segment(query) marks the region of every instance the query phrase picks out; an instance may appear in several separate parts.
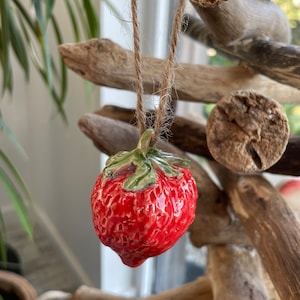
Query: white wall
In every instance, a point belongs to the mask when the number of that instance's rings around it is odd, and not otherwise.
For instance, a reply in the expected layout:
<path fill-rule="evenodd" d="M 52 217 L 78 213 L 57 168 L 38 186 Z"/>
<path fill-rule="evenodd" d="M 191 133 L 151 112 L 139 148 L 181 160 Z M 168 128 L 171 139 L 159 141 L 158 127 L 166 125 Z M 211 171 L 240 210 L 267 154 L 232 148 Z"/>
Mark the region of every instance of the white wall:
<path fill-rule="evenodd" d="M 45 86 L 35 72 L 32 72 L 30 84 L 26 84 L 20 70 L 17 65 L 14 69 L 14 81 L 15 89 L 12 98 L 8 96 L 1 100 L 0 107 L 4 119 L 15 134 L 24 147 L 28 155 L 28 160 L 24 159 L 5 136 L 1 134 L 1 146 L 9 156 L 24 177 L 30 189 L 35 202 L 47 215 L 81 264 L 86 276 L 97 286 L 99 285 L 99 244 L 94 232 L 91 222 L 89 199 L 92 186 L 99 172 L 99 153 L 88 138 L 80 131 L 76 122 L 83 113 L 95 110 L 98 105 L 98 88 L 96 88 L 93 103 L 89 106 L 85 98 L 83 80 L 69 70 L 69 90 L 65 107 L 69 121 L 69 127 L 65 126 L 59 116 L 53 114 L 55 108 L 50 99 Z M 69 21 L 62 1 L 56 1 L 55 13 L 58 17 L 59 23 L 63 24 L 64 20 Z M 74 41 L 68 24 L 62 25 L 65 41 L 70 42 Z M 5 194 L 0 188 L 0 206 L 4 203 Z M 57 52 L 55 47 L 52 52 Z"/>

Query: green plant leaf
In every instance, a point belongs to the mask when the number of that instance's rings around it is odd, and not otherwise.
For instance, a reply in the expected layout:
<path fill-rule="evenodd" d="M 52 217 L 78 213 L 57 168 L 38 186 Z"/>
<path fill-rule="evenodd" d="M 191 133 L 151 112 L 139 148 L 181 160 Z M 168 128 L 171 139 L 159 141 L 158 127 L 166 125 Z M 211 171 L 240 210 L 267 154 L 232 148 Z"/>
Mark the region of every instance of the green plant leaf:
<path fill-rule="evenodd" d="M 52 79 L 51 64 L 51 58 L 47 36 L 46 32 L 47 26 L 46 20 L 44 19 L 42 11 L 42 5 L 40 0 L 33 0 L 37 21 L 39 28 L 37 32 L 37 36 L 39 39 L 40 44 L 43 56 L 46 72 L 46 78 L 50 93 L 51 92 L 53 85 Z M 40 31 L 41 35 L 39 37 L 39 32 Z"/>
<path fill-rule="evenodd" d="M 5 57 L 0 55 L 0 61 L 2 68 L 3 72 L 2 91 L 1 90 L 2 95 L 2 97 L 5 93 L 7 89 L 11 95 L 12 94 L 13 86 L 13 81 L 12 70 L 10 64 L 8 65 L 8 69 L 6 69 L 6 64 L 7 62 Z M 1 48 L 1 42 L 0 44 L 0 50 Z M 1 35 L 1 31 L 0 29 L 0 33 Z"/>
<path fill-rule="evenodd" d="M 63 107 L 63 102 L 64 102 L 67 89 L 67 77 L 65 65 L 61 66 L 61 76 L 58 80 L 61 87 L 60 95 L 58 94 L 53 85 L 52 74 L 58 74 L 53 58 L 49 51 L 49 47 L 48 42 L 46 38 L 46 24 L 43 18 L 42 7 L 40 1 L 35 1 L 36 5 L 36 13 L 38 21 L 38 28 L 27 13 L 26 9 L 19 0 L 13 0 L 19 11 L 24 20 L 29 27 L 33 35 L 37 40 L 40 46 L 44 60 L 44 64 L 40 63 L 37 52 L 31 40 L 28 32 L 25 26 L 23 28 L 23 32 L 28 44 L 30 45 L 32 62 L 43 80 L 48 87 L 50 93 L 59 113 L 66 124 L 67 124 L 67 117 Z M 61 43 L 63 42 L 59 28 L 56 23 L 57 28 L 53 28 L 57 39 Z M 53 21 L 52 19 L 54 15 L 52 15 L 51 18 L 53 25 Z"/>
<path fill-rule="evenodd" d="M 26 9 L 23 5 L 19 0 L 12 0 L 16 6 L 17 9 L 20 14 L 23 18 L 27 25 L 29 26 L 33 33 L 35 33 L 36 30 L 35 25 L 30 15 Z"/>
<path fill-rule="evenodd" d="M 0 259 L 1 259 L 4 266 L 6 266 L 7 260 L 6 242 L 6 234 L 5 225 L 1 211 L 0 212 Z"/>
<path fill-rule="evenodd" d="M 34 237 L 33 236 L 33 232 L 32 227 L 28 213 L 22 197 L 18 191 L 15 185 L 11 180 L 3 168 L 0 167 L 0 182 L 2 182 L 2 184 L 6 192 L 14 207 L 20 221 L 23 227 L 23 228 L 30 238 Z"/>
<path fill-rule="evenodd" d="M 80 5 L 79 0 L 73 0 L 73 4 L 74 3 L 80 20 L 81 26 L 83 30 L 85 36 L 88 37 L 89 37 L 89 26 L 84 14 L 83 9 L 84 8 Z"/>
<path fill-rule="evenodd" d="M 27 81 L 29 78 L 29 63 L 26 48 L 22 37 L 16 23 L 14 15 L 9 10 L 8 12 L 8 16 L 10 35 L 10 41 L 15 54 L 25 74 Z"/>
<path fill-rule="evenodd" d="M 50 19 L 51 19 L 54 6 L 56 1 L 54 0 L 46 0 L 45 3 L 45 23 L 47 24 Z"/>
<path fill-rule="evenodd" d="M 53 99 L 55 103 L 59 113 L 61 115 L 62 119 L 66 125 L 68 123 L 67 116 L 63 107 L 63 103 L 62 103 L 58 94 L 54 88 L 52 88 L 50 92 L 51 92 L 52 99 Z M 42 79 L 43 79 L 46 84 L 47 82 L 47 75 L 44 69 L 40 67 L 38 62 L 34 56 L 33 55 L 32 60 L 33 62 Z"/>
<path fill-rule="evenodd" d="M 82 0 L 85 14 L 86 14 L 86 18 L 88 22 L 89 28 L 89 38 L 95 38 L 99 36 L 99 26 L 98 19 L 95 13 L 95 9 L 92 5 L 90 1 L 91 0 Z"/>
<path fill-rule="evenodd" d="M 5 164 L 7 168 L 11 173 L 16 182 L 19 186 L 22 192 L 30 204 L 32 203 L 32 199 L 29 191 L 23 179 L 13 164 L 4 152 L 0 149 L 0 157 L 1 159 Z"/>
<path fill-rule="evenodd" d="M 47 30 L 48 24 L 53 30 L 58 44 L 64 43 L 60 33 L 61 25 L 57 21 L 53 12 L 57 0 L 31 0 L 35 11 L 35 16 L 31 15 L 31 11 L 22 0 L 0 0 L 0 65 L 4 75 L 2 78 L 2 94 L 8 89 L 11 93 L 13 89 L 13 77 L 9 52 L 13 50 L 21 66 L 25 73 L 27 79 L 30 73 L 29 66 L 30 65 L 29 58 L 33 57 L 34 65 L 40 74 L 41 78 L 46 84 L 59 113 L 66 123 L 66 115 L 63 106 L 67 91 L 67 71 L 62 58 L 58 64 L 51 54 L 47 38 Z M 76 41 L 79 42 L 81 33 L 87 38 L 99 37 L 99 19 L 96 8 L 96 3 L 91 0 L 65 0 L 65 3 Z M 111 1 L 107 0 L 105 2 L 115 14 L 121 18 L 120 14 L 110 2 Z M 88 85 L 87 92 L 92 86 Z M 124 23 L 125 27 L 128 24 Z"/>
<path fill-rule="evenodd" d="M 25 158 L 27 158 L 27 155 L 23 147 L 19 141 L 10 129 L 6 124 L 3 119 L 1 115 L 0 116 L 0 130 L 2 130 L 8 137 L 11 141 Z"/>
<path fill-rule="evenodd" d="M 80 32 L 77 23 L 78 22 L 76 17 L 75 12 L 72 5 L 69 0 L 65 0 L 67 1 L 65 2 L 67 7 L 69 16 L 71 21 L 73 32 L 74 32 L 75 42 L 79 42 L 80 40 Z M 73 4 L 73 1 L 72 2 Z"/>
<path fill-rule="evenodd" d="M 34 59 L 38 64 L 41 68 L 42 64 L 43 63 L 39 63 L 39 59 L 37 58 L 38 56 L 36 48 L 32 42 L 32 38 L 31 38 L 26 25 L 24 21 L 23 15 L 19 12 L 18 13 L 18 17 L 19 17 L 18 21 L 19 21 L 21 25 L 20 26 L 22 30 L 22 33 L 26 41 L 30 48 L 30 51 L 28 51 L 34 58 Z M 53 58 L 51 56 L 51 65 L 53 73 L 55 76 L 56 77 L 58 76 L 58 72 L 56 66 L 55 66 Z M 27 26 L 28 24 L 30 28 L 34 33 L 35 31 L 34 27 L 35 28 L 33 24 L 29 19 L 28 22 L 26 20 Z M 25 20 L 27 19 L 26 17 Z"/>
<path fill-rule="evenodd" d="M 9 9 L 10 9 L 6 0 L 0 0 L 0 16 L 1 20 L 0 35 L 1 57 L 1 63 L 3 71 L 3 73 L 2 96 L 5 92 L 5 90 L 9 87 L 9 83 L 11 75 L 11 69 L 9 52 L 10 40 L 10 36 L 9 23 L 8 19 Z"/>
<path fill-rule="evenodd" d="M 61 70 L 60 77 L 60 85 L 61 89 L 60 98 L 60 102 L 63 103 L 65 99 L 67 90 L 67 81 L 68 83 L 67 76 L 67 70 L 62 57 L 60 57 L 60 72 Z M 53 15 L 51 19 L 56 39 L 56 41 L 58 45 L 63 43 L 62 35 L 58 24 L 56 19 L 54 15 Z"/>

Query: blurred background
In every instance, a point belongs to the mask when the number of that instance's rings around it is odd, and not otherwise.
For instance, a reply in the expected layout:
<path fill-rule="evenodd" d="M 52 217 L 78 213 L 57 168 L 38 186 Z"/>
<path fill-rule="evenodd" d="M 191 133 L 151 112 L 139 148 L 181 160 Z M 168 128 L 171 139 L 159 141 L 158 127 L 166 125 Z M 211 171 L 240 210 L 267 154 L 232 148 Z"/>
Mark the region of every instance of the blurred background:
<path fill-rule="evenodd" d="M 83 113 L 93 111 L 105 104 L 113 104 L 128 107 L 135 107 L 136 97 L 134 93 L 106 88 L 95 87 L 70 71 L 67 71 L 68 80 L 64 87 L 59 86 L 65 75 L 61 70 L 61 79 L 53 78 L 53 85 L 65 96 L 55 102 L 45 83 L 49 82 L 46 67 L 42 73 L 40 68 L 33 67 L 38 63 L 29 62 L 30 76 L 28 81 L 24 73 L 25 59 L 15 54 L 23 51 L 19 44 L 19 51 L 9 53 L 12 74 L 11 78 L 6 78 L 4 56 L 1 56 L 2 71 L 0 75 L 1 82 L 7 82 L 7 88 L 0 102 L 0 148 L 21 175 L 30 193 L 32 200 L 28 210 L 33 224 L 34 239 L 30 240 L 21 226 L 12 201 L 7 192 L 8 179 L 2 173 L 0 188 L 0 205 L 3 219 L 0 223 L 5 230 L 8 243 L 13 245 L 19 253 L 23 262 L 23 271 L 40 292 L 50 289 L 70 290 L 82 283 L 98 287 L 108 291 L 130 296 L 141 296 L 160 291 L 179 285 L 202 274 L 205 267 L 205 249 L 193 249 L 186 236 L 171 250 L 157 258 L 149 260 L 139 268 L 131 269 L 122 264 L 116 254 L 106 247 L 101 246 L 97 239 L 92 225 L 89 199 L 92 187 L 105 161 L 106 157 L 99 152 L 78 128 L 77 121 Z M 127 49 L 132 49 L 132 34 L 130 10 L 130 0 L 90 1 L 91 7 L 86 6 L 87 1 L 77 1 L 40 1 L 47 12 L 46 3 L 50 3 L 64 42 L 75 42 L 97 36 L 111 39 Z M 142 52 L 147 55 L 166 58 L 173 14 L 178 2 L 174 0 L 153 0 L 151 1 L 139 1 L 139 16 L 141 28 Z M 178 51 L 178 61 L 200 64 L 230 64 L 230 62 L 208 49 L 182 36 Z M 177 114 L 198 120 L 208 115 L 211 107 L 198 104 L 178 101 Z M 21 23 L 22 14 L 17 11 L 19 1 L 2 1 L 0 50 L 4 51 L 4 3 L 8 4 L 16 14 L 17 25 L 26 40 L 26 24 Z M 56 27 L 51 23 L 45 30 L 51 55 L 59 70 L 60 59 L 57 50 L 58 40 Z M 298 17 L 298 2 L 281 1 L 289 14 L 294 31 L 294 43 L 299 43 Z M 300 108 L 289 105 L 285 107 L 290 117 L 293 133 L 297 135 L 300 131 Z M 2 156 L 3 169 L 12 179 L 12 184 L 24 194 L 24 188 L 18 186 L 18 180 Z M 42 47 L 39 53 L 30 52 L 35 45 L 27 44 L 28 58 L 38 54 L 42 65 L 47 67 Z M 31 18 L 35 19 L 33 6 L 36 2 L 30 0 L 21 2 Z M 144 97 L 150 107 L 157 103 L 157 97 Z M 45 36 L 42 29 L 38 34 L 38 39 L 43 40 Z M 99 22 L 89 23 L 92 13 Z M 87 15 L 80 15 L 80 7 L 87 11 Z M 187 4 L 187 11 L 194 14 L 193 9 Z M 11 42 L 9 50 L 13 49 L 15 43 Z M 73 4 L 74 19 L 70 12 Z M 14 32 L 10 24 L 11 37 Z"/>

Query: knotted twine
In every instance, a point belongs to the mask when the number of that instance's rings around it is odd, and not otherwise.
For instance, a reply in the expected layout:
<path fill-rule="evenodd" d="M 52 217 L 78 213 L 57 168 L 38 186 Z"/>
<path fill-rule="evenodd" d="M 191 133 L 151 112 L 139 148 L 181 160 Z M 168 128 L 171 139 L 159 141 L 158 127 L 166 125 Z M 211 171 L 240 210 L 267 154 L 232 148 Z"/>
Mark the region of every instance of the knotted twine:
<path fill-rule="evenodd" d="M 172 30 L 170 40 L 169 52 L 164 64 L 162 75 L 160 88 L 159 103 L 156 112 L 156 119 L 154 125 L 154 130 L 151 142 L 151 147 L 155 144 L 160 135 L 165 123 L 171 124 L 172 119 L 168 112 L 169 107 L 171 106 L 172 98 L 171 94 L 174 83 L 174 69 L 176 62 L 176 52 L 181 26 L 185 5 L 185 0 L 179 0 L 178 6 L 174 17 Z M 131 8 L 133 28 L 134 50 L 134 56 L 136 76 L 136 91 L 137 97 L 136 114 L 138 126 L 141 135 L 146 130 L 146 115 L 143 103 L 143 94 L 144 96 L 142 73 L 142 63 L 140 43 L 140 34 L 138 18 L 137 0 L 131 0 Z"/>

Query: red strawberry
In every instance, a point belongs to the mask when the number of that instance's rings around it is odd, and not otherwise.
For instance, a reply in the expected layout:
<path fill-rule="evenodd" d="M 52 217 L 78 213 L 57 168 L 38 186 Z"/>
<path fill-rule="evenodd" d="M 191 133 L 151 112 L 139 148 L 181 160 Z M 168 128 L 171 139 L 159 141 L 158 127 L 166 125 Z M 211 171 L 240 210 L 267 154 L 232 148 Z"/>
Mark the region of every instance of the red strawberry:
<path fill-rule="evenodd" d="M 148 147 L 151 132 L 146 130 L 137 148 L 130 152 L 121 152 L 110 158 L 103 172 L 98 178 L 93 189 L 91 200 L 94 227 L 98 236 L 102 243 L 110 247 L 119 254 L 124 264 L 133 267 L 139 266 L 148 258 L 161 254 L 174 245 L 185 232 L 194 219 L 196 202 L 198 196 L 195 181 L 186 165 L 186 161 L 155 149 Z"/>

